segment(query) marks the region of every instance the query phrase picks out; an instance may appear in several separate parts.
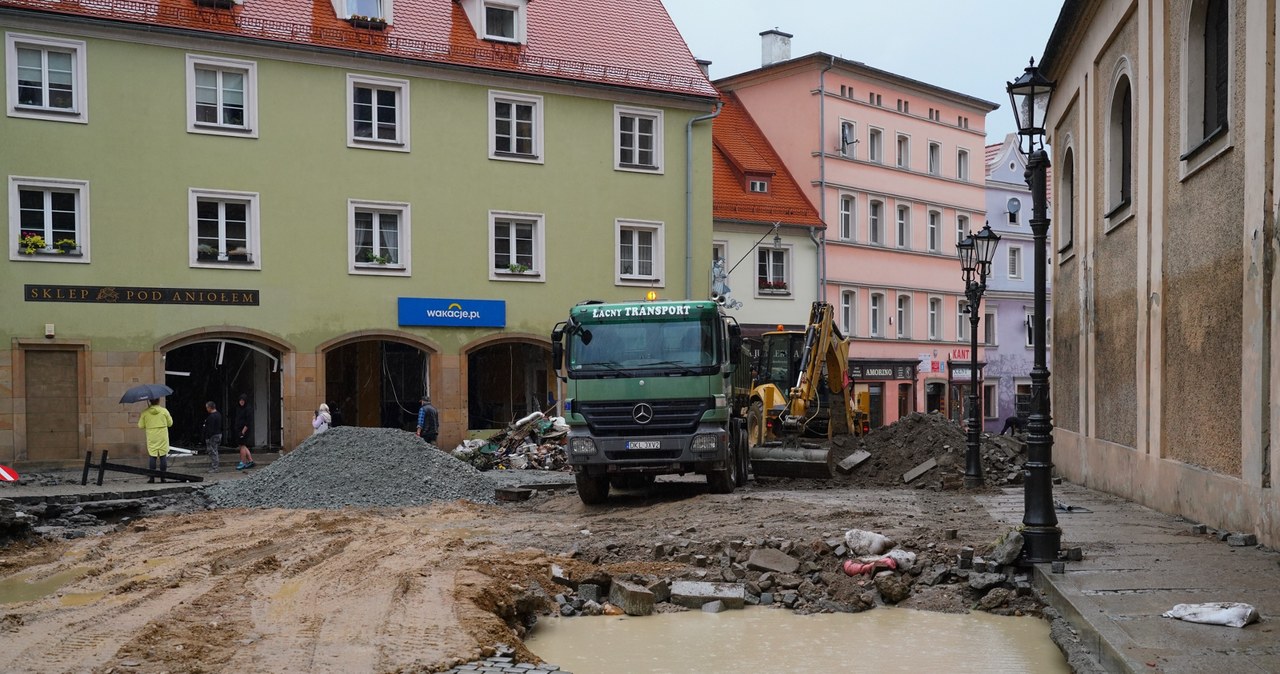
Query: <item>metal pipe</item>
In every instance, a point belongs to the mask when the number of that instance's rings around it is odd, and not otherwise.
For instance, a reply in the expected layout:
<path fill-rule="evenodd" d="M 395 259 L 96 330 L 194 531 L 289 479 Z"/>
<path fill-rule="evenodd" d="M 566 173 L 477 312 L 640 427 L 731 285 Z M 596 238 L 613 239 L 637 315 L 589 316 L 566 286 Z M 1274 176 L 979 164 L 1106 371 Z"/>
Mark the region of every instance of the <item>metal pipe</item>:
<path fill-rule="evenodd" d="M 826 216 L 826 199 L 825 160 L 826 151 L 825 142 L 825 73 L 834 67 L 836 57 L 831 56 L 828 65 L 820 71 L 819 88 L 820 114 L 818 155 L 820 164 L 819 169 L 819 185 L 820 193 L 819 200 L 820 218 L 824 227 L 821 238 L 818 242 L 818 279 L 817 297 L 822 301 L 826 302 L 826 280 L 825 229 L 827 225 Z"/>
<path fill-rule="evenodd" d="M 1033 326 L 1034 360 L 1032 372 L 1032 404 L 1028 422 L 1027 461 L 1024 466 L 1025 481 L 1023 530 L 1025 558 L 1030 564 L 1057 561 L 1061 542 L 1061 531 L 1058 527 L 1052 495 L 1052 430 L 1046 334 L 1047 282 L 1046 276 L 1047 236 L 1050 223 L 1047 213 L 1047 172 L 1051 165 L 1047 152 L 1042 148 L 1032 153 L 1028 160 L 1025 176 L 1032 193 L 1032 216 L 1030 221 L 1034 242 L 1034 317 Z"/>
<path fill-rule="evenodd" d="M 693 237 L 692 231 L 693 167 L 693 156 L 692 152 L 693 138 L 693 125 L 698 122 L 714 119 L 720 114 L 723 106 L 723 101 L 717 100 L 714 112 L 704 115 L 691 118 L 686 127 L 686 203 L 685 242 L 686 246 L 685 257 L 685 300 L 692 300 L 692 253 Z"/>

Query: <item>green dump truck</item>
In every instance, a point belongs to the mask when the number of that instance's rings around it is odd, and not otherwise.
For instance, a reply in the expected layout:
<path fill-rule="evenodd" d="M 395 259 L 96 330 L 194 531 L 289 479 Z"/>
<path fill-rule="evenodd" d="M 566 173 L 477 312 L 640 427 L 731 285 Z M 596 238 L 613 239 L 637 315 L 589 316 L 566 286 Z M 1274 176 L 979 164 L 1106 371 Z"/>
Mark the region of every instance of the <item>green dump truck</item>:
<path fill-rule="evenodd" d="M 746 482 L 749 459 L 746 426 L 751 388 L 751 367 L 738 324 L 715 301 L 668 301 L 654 300 L 616 303 L 582 302 L 570 309 L 569 319 L 556 325 L 551 334 L 553 365 L 565 385 L 564 416 L 570 428 L 567 451 L 582 502 L 594 505 L 606 501 L 611 485 L 620 488 L 643 485 L 664 474 L 704 473 L 713 492 L 728 493 Z"/>

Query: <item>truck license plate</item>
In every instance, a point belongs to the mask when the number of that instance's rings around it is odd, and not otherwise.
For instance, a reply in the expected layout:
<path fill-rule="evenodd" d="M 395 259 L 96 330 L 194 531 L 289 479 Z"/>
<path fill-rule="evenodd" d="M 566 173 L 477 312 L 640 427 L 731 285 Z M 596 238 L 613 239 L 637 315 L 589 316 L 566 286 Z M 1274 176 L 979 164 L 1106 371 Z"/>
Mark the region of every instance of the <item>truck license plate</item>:
<path fill-rule="evenodd" d="M 661 449 L 661 441 L 629 441 L 625 444 L 627 449 L 643 450 L 646 449 Z"/>

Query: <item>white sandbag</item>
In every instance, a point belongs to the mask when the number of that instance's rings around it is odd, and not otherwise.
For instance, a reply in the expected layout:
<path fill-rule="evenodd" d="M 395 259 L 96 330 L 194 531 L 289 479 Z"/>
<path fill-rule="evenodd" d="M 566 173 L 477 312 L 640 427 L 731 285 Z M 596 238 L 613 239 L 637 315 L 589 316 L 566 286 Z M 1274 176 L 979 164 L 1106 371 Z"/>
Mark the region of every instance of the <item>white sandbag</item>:
<path fill-rule="evenodd" d="M 536 420 L 543 418 L 544 414 L 540 411 L 535 411 L 515 422 L 513 427 L 519 428 Z"/>
<path fill-rule="evenodd" d="M 897 544 L 882 534 L 856 529 L 846 531 L 845 538 L 846 545 L 854 555 L 879 555 L 892 548 Z"/>
<path fill-rule="evenodd" d="M 895 548 L 887 552 L 885 556 L 895 560 L 898 571 L 910 571 L 914 566 L 916 559 L 916 553 L 904 550 L 899 548 Z"/>
<path fill-rule="evenodd" d="M 1232 602 L 1211 602 L 1196 604 L 1179 604 L 1163 614 L 1163 617 L 1174 618 L 1189 622 L 1237 627 L 1242 627 L 1259 620 L 1259 615 L 1256 609 L 1249 604 Z"/>

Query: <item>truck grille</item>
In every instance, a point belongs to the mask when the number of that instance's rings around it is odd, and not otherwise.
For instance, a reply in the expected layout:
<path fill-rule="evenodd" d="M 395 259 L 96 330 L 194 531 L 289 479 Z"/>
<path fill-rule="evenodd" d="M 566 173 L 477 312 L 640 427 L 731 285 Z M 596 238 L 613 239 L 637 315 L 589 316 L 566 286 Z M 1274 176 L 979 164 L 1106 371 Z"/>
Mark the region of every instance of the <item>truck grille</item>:
<path fill-rule="evenodd" d="M 704 413 L 710 409 L 713 403 L 711 399 L 686 399 L 682 400 L 624 401 L 575 403 L 578 412 L 583 415 L 593 435 L 600 437 L 618 436 L 691 434 L 695 431 Z M 640 424 L 635 419 L 636 406 L 642 403 L 648 404 L 653 412 L 652 418 L 648 423 Z"/>

